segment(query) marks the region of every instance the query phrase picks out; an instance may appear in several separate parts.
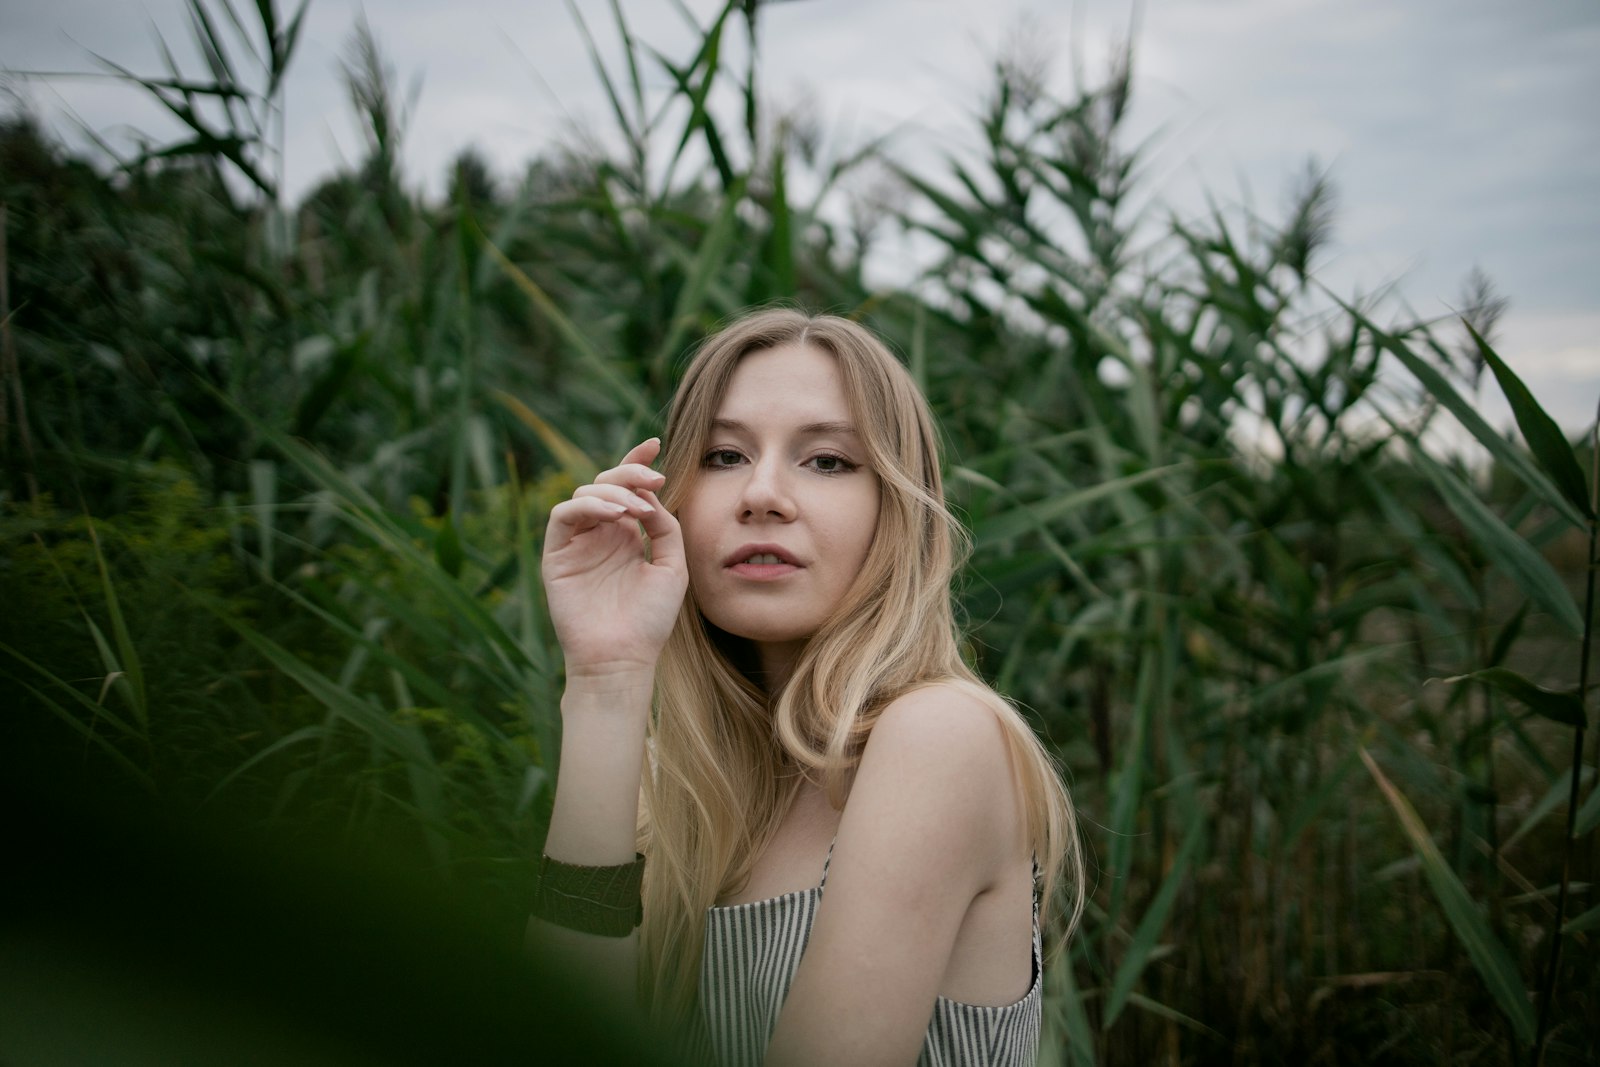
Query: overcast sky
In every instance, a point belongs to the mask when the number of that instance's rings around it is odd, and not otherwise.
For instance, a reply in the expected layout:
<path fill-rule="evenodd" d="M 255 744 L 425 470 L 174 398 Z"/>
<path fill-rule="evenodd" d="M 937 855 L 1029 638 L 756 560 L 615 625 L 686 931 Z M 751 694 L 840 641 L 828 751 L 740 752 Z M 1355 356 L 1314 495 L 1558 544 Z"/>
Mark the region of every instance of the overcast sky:
<path fill-rule="evenodd" d="M 1340 203 L 1334 242 L 1319 275 L 1341 293 L 1369 292 L 1391 282 L 1420 315 L 1446 314 L 1474 264 L 1485 270 L 1512 304 L 1501 326 L 1499 348 L 1546 406 L 1572 431 L 1592 421 L 1600 386 L 1600 4 L 1589 0 L 1146 0 L 1137 19 L 1133 136 L 1154 136 L 1145 192 L 1183 214 L 1202 210 L 1206 197 L 1278 218 L 1291 180 L 1313 157 L 1330 168 Z M 476 144 L 509 181 L 532 156 L 577 126 L 604 131 L 610 118 L 573 16 L 562 0 L 486 0 L 451 4 L 418 0 L 313 0 L 289 82 L 284 172 L 290 199 L 361 154 L 362 142 L 339 80 L 338 65 L 362 7 L 404 85 L 420 80 L 403 141 L 407 180 L 435 191 L 453 154 Z M 800 0 L 763 9 L 761 48 L 769 103 L 811 108 L 831 143 L 848 149 L 893 129 L 895 153 L 919 163 L 969 148 L 992 58 L 1012 39 L 1055 58 L 1056 83 L 1070 86 L 1076 57 L 1092 79 L 1130 24 L 1130 5 L 1102 0 Z M 192 59 L 183 0 L 0 0 L 0 70 L 91 71 L 93 51 L 141 72 L 159 73 L 152 26 L 160 29 L 185 65 Z M 136 91 L 103 79 L 9 78 L 4 82 L 67 140 L 75 119 L 126 147 L 137 129 L 158 140 L 172 129 Z M 667 0 L 623 0 L 636 36 L 679 57 L 690 35 Z M 608 3 L 578 0 L 605 53 L 616 54 Z M 1484 409 L 1499 424 L 1507 410 L 1491 384 Z M 717 0 L 686 0 L 703 19 Z"/>

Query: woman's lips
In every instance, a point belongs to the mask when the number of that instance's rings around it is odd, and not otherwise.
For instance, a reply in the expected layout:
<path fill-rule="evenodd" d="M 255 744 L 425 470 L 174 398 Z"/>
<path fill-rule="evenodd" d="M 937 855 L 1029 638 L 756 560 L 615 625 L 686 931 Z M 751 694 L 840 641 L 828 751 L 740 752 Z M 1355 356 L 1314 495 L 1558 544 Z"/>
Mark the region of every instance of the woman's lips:
<path fill-rule="evenodd" d="M 789 563 L 756 563 L 746 562 L 732 565 L 728 569 L 731 573 L 742 578 L 758 581 L 770 581 L 779 579 L 799 572 L 803 568 Z"/>
<path fill-rule="evenodd" d="M 754 581 L 773 581 L 796 573 L 803 568 L 790 552 L 782 546 L 768 543 L 755 543 L 742 546 L 726 558 L 725 567 L 736 576 Z"/>

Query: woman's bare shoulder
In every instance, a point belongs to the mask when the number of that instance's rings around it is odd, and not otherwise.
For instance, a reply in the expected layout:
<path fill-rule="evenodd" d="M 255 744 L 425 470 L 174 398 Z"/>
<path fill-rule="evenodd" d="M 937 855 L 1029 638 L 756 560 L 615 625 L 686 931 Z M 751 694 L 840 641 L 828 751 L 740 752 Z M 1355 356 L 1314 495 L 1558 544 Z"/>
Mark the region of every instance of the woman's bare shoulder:
<path fill-rule="evenodd" d="M 1000 717 L 1010 709 L 991 691 L 974 683 L 954 679 L 913 689 L 890 702 L 875 721 L 857 775 L 858 788 L 866 780 L 905 795 L 917 795 L 938 810 L 965 809 L 962 821 L 981 833 L 1012 828 L 1016 782 L 1006 733 Z"/>
<path fill-rule="evenodd" d="M 997 760 L 997 770 L 1007 771 L 1006 732 L 1000 717 L 1010 711 L 998 695 L 980 685 L 955 678 L 925 685 L 902 694 L 887 705 L 874 723 L 867 748 L 902 750 L 932 759 L 954 759 L 967 763 Z"/>

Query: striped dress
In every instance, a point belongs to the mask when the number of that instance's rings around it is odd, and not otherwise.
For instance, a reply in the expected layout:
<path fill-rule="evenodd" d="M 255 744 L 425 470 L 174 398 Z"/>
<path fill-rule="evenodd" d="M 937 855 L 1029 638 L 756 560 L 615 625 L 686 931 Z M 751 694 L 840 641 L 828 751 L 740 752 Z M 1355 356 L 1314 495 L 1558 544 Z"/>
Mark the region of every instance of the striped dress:
<path fill-rule="evenodd" d="M 805 947 L 826 882 L 826 862 L 820 886 L 759 901 L 708 909 L 699 990 L 701 1013 L 711 1050 L 719 1067 L 759 1067 Z M 1033 983 L 1022 999 L 1003 1007 L 978 1006 L 938 997 L 917 1063 L 921 1067 L 1031 1066 L 1037 1061 L 1042 1013 L 1042 966 L 1036 867 L 1033 912 Z"/>

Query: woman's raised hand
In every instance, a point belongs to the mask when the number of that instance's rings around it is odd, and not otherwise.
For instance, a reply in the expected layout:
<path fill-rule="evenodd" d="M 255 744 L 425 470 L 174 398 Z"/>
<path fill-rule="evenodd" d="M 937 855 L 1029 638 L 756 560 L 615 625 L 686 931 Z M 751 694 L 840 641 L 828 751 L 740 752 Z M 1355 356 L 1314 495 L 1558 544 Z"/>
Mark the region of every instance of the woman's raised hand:
<path fill-rule="evenodd" d="M 653 669 L 678 614 L 688 583 L 680 526 L 655 495 L 666 479 L 648 466 L 660 452 L 661 442 L 654 437 L 632 448 L 617 466 L 603 472 L 551 510 L 543 551 L 542 574 L 554 627 L 565 657 L 568 677 Z"/>

